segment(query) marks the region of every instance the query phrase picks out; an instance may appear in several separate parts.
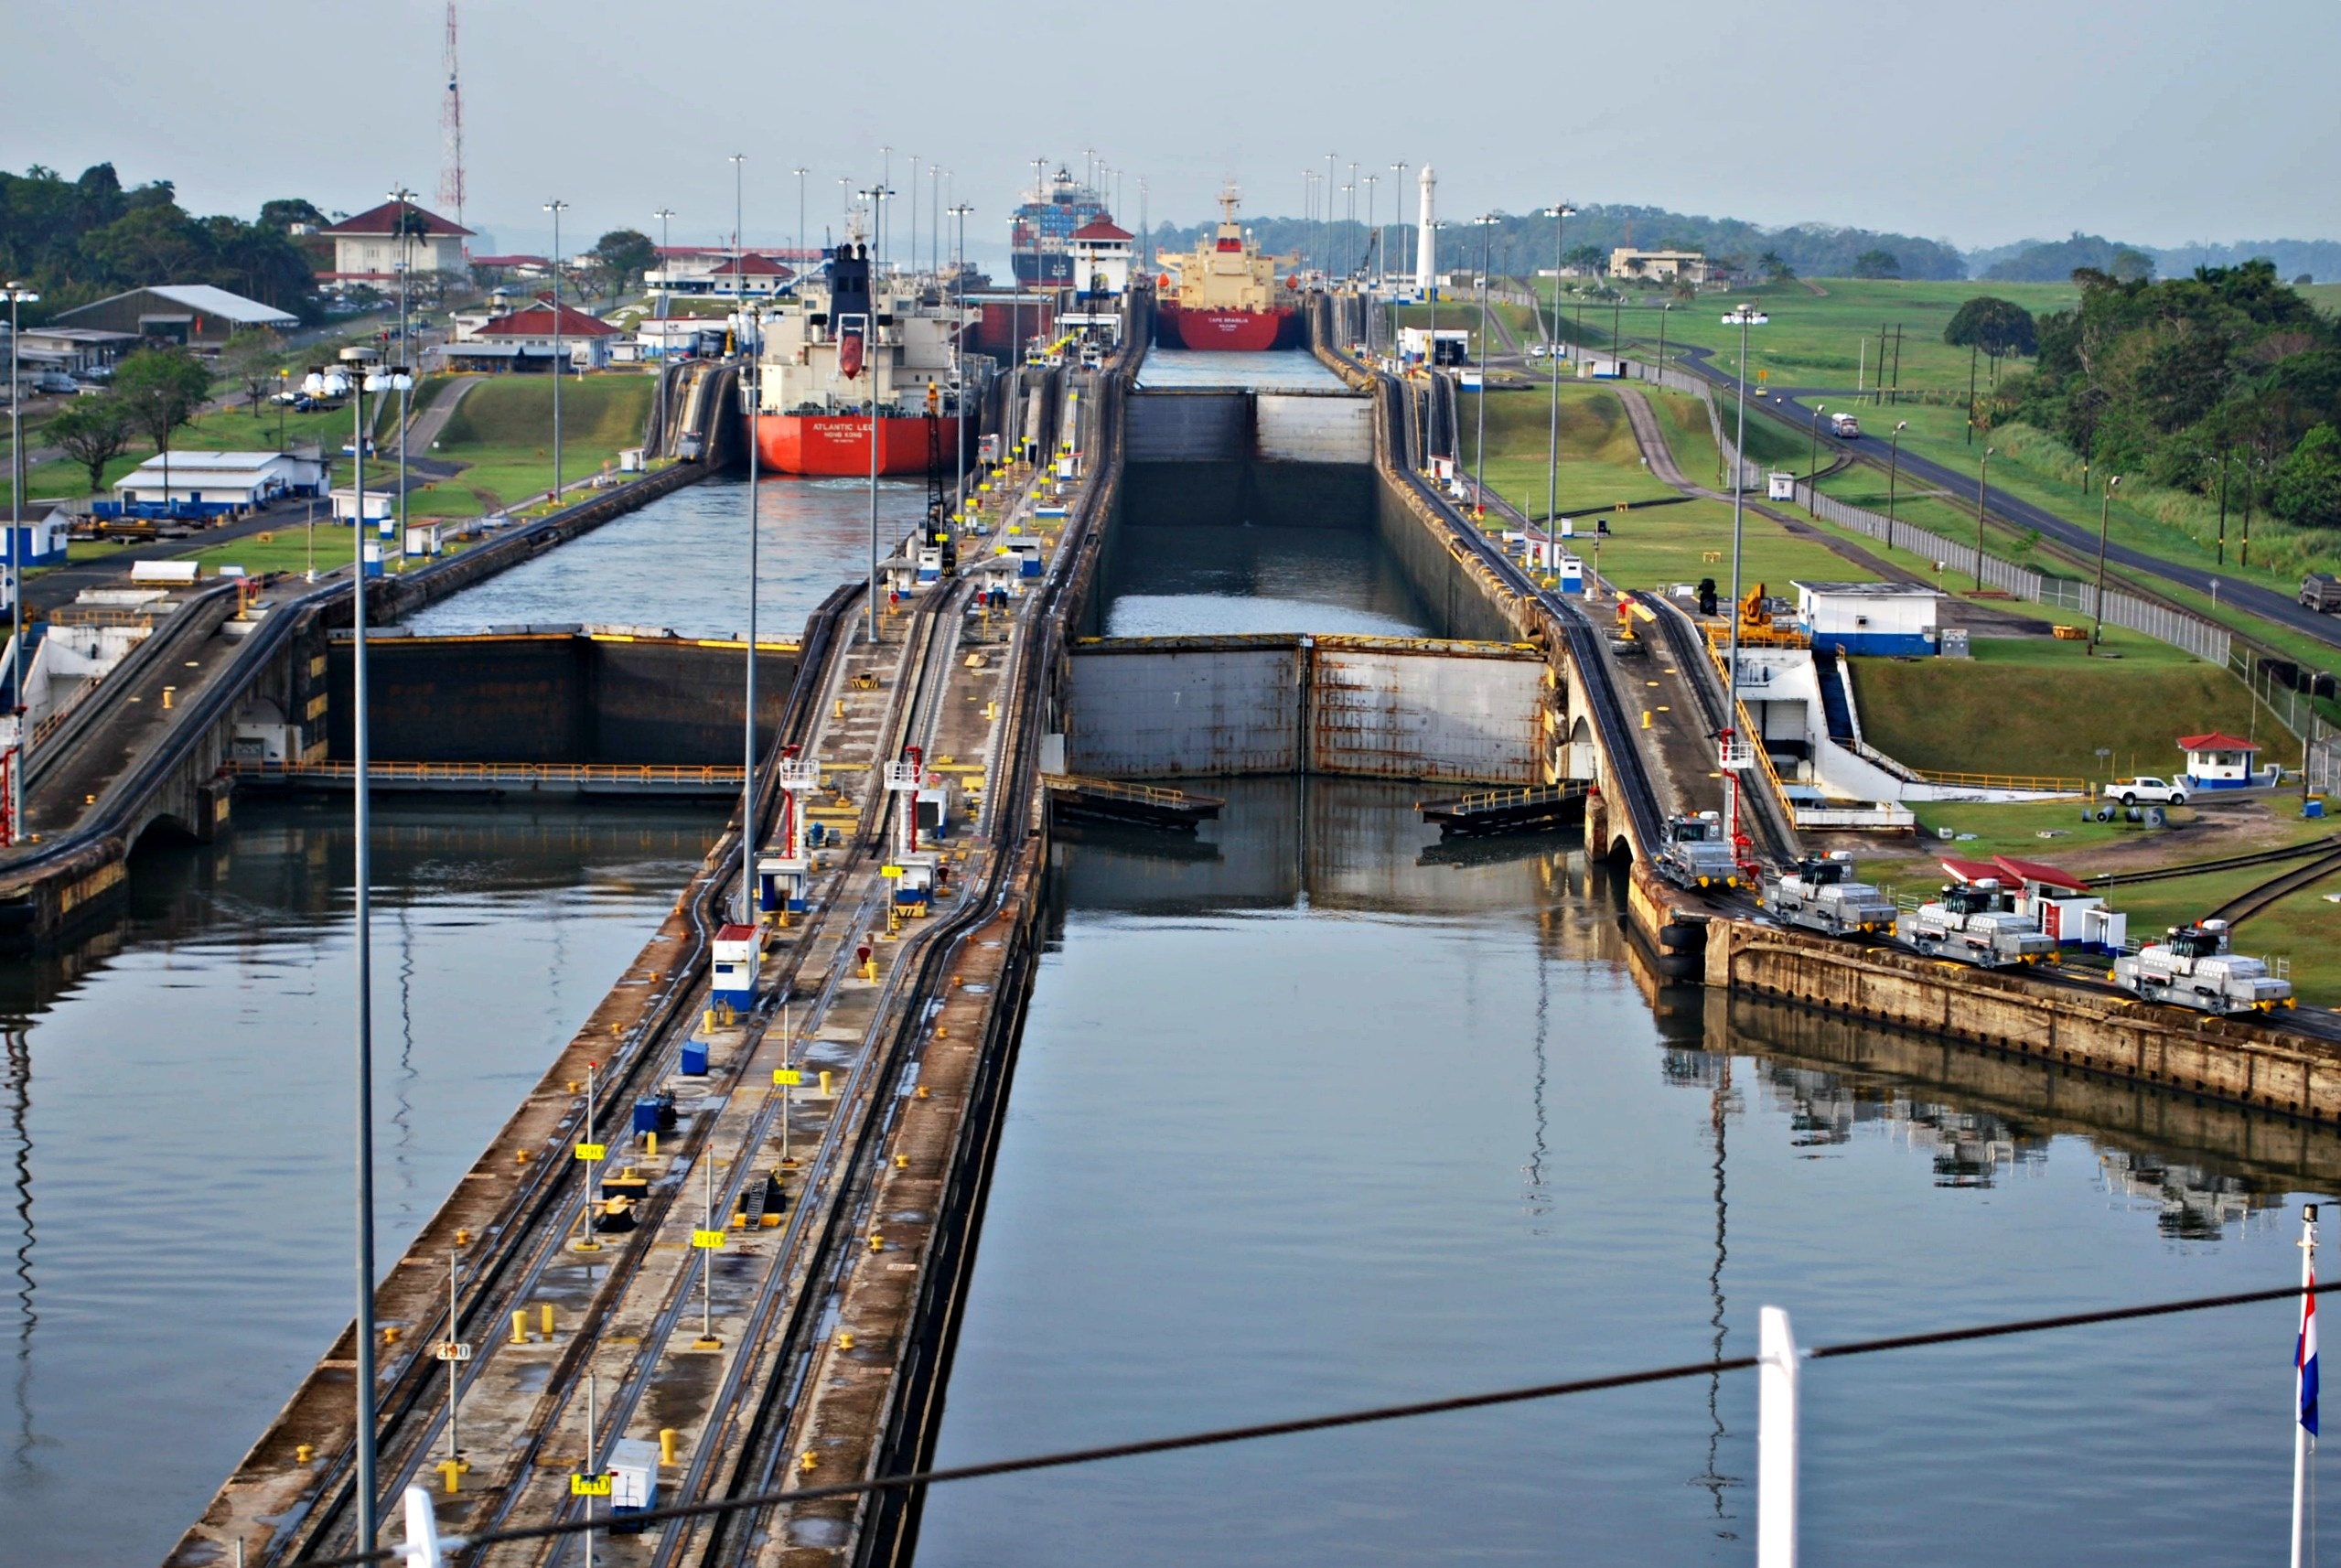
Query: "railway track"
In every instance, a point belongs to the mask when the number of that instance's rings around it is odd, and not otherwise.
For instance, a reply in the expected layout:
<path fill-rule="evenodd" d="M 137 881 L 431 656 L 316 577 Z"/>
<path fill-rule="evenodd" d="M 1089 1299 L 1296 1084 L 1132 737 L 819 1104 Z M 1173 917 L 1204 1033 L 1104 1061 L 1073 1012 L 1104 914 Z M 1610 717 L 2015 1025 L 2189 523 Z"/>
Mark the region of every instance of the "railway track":
<path fill-rule="evenodd" d="M 2092 889 L 2124 886 L 2273 865 L 2327 854 L 2341 846 L 2341 836 L 2331 836 L 2308 843 L 2269 851 L 2131 872 L 2111 873 L 2088 879 Z"/>
<path fill-rule="evenodd" d="M 2209 916 L 2235 925 L 2258 914 L 2284 897 L 2305 888 L 2341 871 L 2341 848 L 2329 852 L 2308 863 L 2263 882 L 2223 904 Z"/>
<path fill-rule="evenodd" d="M 545 1160 L 538 1164 L 510 1204 L 493 1240 L 468 1258 L 469 1283 L 452 1323 L 446 1315 L 413 1326 L 414 1342 L 499 1337 L 516 1307 L 528 1302 L 583 1219 L 587 1191 L 568 1161 Z M 597 1087 L 603 1105 L 622 1105 L 672 1063 L 693 1013 L 683 1004 L 700 993 L 719 901 L 735 895 L 737 835 L 734 831 L 711 852 L 712 864 L 685 896 L 693 939 L 686 956 L 645 1021 L 612 1054 L 609 1079 Z M 388 1520 L 398 1493 L 424 1475 L 445 1427 L 444 1380 L 438 1361 L 412 1353 L 377 1399 L 378 1473 L 384 1485 L 377 1517 Z M 322 1495 L 302 1527 L 281 1535 L 268 1562 L 295 1562 L 353 1545 L 354 1455 L 345 1452 L 327 1473 Z M 839 625 L 857 591 L 843 588 L 813 612 L 805 639 L 805 669 L 825 667 L 835 646 Z M 783 739 L 801 738 L 816 716 L 815 700 L 801 681 L 784 711 L 780 731 Z M 484 1356 L 467 1364 L 457 1388 L 468 1396 L 491 1361 Z M 563 1361 L 575 1360 L 593 1338 L 590 1333 L 575 1334 Z M 777 790 L 766 789 L 758 827 L 777 807 Z"/>

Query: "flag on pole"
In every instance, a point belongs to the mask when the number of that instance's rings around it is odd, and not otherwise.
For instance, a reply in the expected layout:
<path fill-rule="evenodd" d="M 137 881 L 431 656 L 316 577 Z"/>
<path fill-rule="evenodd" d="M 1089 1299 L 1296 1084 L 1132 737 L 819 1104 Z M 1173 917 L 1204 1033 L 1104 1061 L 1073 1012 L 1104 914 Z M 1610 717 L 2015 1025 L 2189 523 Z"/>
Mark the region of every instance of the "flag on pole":
<path fill-rule="evenodd" d="M 2301 1426 L 2313 1437 L 2318 1434 L 2318 1412 L 2317 1335 L 2315 1316 L 2314 1278 L 2313 1269 L 2308 1273 L 2296 1351 L 2298 1419 Z"/>

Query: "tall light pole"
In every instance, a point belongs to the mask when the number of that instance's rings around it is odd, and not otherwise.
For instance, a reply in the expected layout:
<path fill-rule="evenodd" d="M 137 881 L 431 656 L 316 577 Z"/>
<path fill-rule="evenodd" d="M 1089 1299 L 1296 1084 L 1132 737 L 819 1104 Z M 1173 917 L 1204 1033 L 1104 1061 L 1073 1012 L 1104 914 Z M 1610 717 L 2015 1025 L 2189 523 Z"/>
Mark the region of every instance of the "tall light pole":
<path fill-rule="evenodd" d="M 1975 590 L 1981 592 L 1983 586 L 1982 573 L 1986 498 L 1988 488 L 1988 463 L 1996 451 L 1995 447 L 1987 446 L 1980 460 L 1977 510 L 1977 534 L 1974 570 Z"/>
<path fill-rule="evenodd" d="M 1402 217 L 1405 194 L 1404 172 L 1409 166 L 1406 161 L 1399 161 L 1391 166 L 1395 173 L 1393 224 L 1402 240 L 1405 228 Z"/>
<path fill-rule="evenodd" d="M 1485 419 L 1487 387 L 1488 304 L 1487 274 L 1492 230 L 1498 219 L 1492 215 L 1484 215 L 1472 221 L 1482 230 L 1483 252 L 1479 278 L 1478 383 L 1476 415 L 1475 518 L 1485 518 Z"/>
<path fill-rule="evenodd" d="M 1808 484 L 1809 489 L 1817 492 L 1817 435 L 1819 419 L 1825 411 L 1825 404 L 1816 403 L 1809 417 L 1809 468 Z"/>
<path fill-rule="evenodd" d="M 911 170 L 909 191 L 910 231 L 908 251 L 910 259 L 911 271 L 916 274 L 918 259 L 918 205 L 919 191 L 919 166 L 922 160 L 918 155 L 912 155 L 909 159 Z"/>
<path fill-rule="evenodd" d="M 21 281 L 10 280 L 0 290 L 8 300 L 10 318 L 11 524 L 7 560 L 12 632 L 10 658 L 10 709 L 16 727 L 8 765 L 7 842 L 14 844 L 24 841 L 22 774 L 29 736 L 26 724 L 24 625 L 22 603 L 23 494 L 28 471 L 22 439 L 19 306 L 38 302 L 41 296 Z"/>
<path fill-rule="evenodd" d="M 744 154 L 728 155 L 736 175 L 736 287 L 739 292 L 739 317 L 743 328 L 743 360 L 740 376 L 748 456 L 746 568 L 747 604 L 745 677 L 744 771 L 740 883 L 740 925 L 756 925 L 756 858 L 758 834 L 756 804 L 757 756 L 757 694 L 759 499 L 758 417 L 760 413 L 760 313 L 751 311 L 746 299 L 744 252 Z"/>
<path fill-rule="evenodd" d="M 1324 178 L 1323 271 L 1328 287 L 1334 273 L 1333 241 L 1333 211 L 1331 200 L 1335 187 L 1337 154 L 1330 151 L 1326 154 L 1326 169 Z"/>
<path fill-rule="evenodd" d="M 953 280 L 958 295 L 952 362 L 959 430 L 954 511 L 963 515 L 968 471 L 967 456 L 969 413 L 964 371 L 963 344 L 966 329 L 964 242 L 966 219 L 975 210 L 969 203 L 955 203 L 948 212 L 958 220 L 955 241 Z"/>
<path fill-rule="evenodd" d="M 1895 545 L 1895 514 L 1898 477 L 1898 446 L 1902 434 L 1907 427 L 1908 421 L 1901 421 L 1893 428 L 1890 446 L 1888 532 L 1886 542 L 1890 551 Z"/>
<path fill-rule="evenodd" d="M 797 264 L 800 270 L 804 264 L 805 235 L 806 178 L 810 171 L 804 166 L 799 166 L 791 169 L 799 183 L 799 206 L 796 239 Z"/>
<path fill-rule="evenodd" d="M 1384 259 L 1378 228 L 1376 224 L 1376 189 L 1380 177 L 1378 173 L 1367 173 L 1364 177 L 1367 198 L 1367 230 L 1374 238 L 1374 263 L 1369 277 L 1369 292 L 1379 293 L 1382 274 Z"/>
<path fill-rule="evenodd" d="M 1749 328 L 1767 324 L 1768 316 L 1745 303 L 1722 318 L 1723 324 L 1740 328 L 1741 346 L 1737 391 L 1737 429 L 1730 481 L 1733 498 L 1732 599 L 1726 700 L 1726 730 L 1736 728 L 1742 562 L 1747 338 Z"/>
<path fill-rule="evenodd" d="M 1552 326 L 1546 347 L 1547 368 L 1552 376 L 1547 525 L 1548 542 L 1557 523 L 1558 426 L 1560 408 L 1560 376 L 1556 351 L 1559 342 L 1561 256 L 1563 252 L 1565 220 L 1575 210 L 1563 201 L 1544 210 L 1556 220 L 1556 258 Z"/>
<path fill-rule="evenodd" d="M 372 1550 L 378 1534 L 375 1413 L 376 1338 L 374 1310 L 373 1133 L 370 995 L 370 737 L 365 583 L 365 393 L 411 388 L 411 376 L 402 366 L 388 372 L 366 363 L 371 350 L 355 348 L 342 350 L 352 384 L 353 437 L 352 730 L 353 737 L 353 953 L 355 963 L 356 1144 L 356 1215 L 355 1430 L 359 1543 L 362 1550 Z"/>
<path fill-rule="evenodd" d="M 660 335 L 657 431 L 661 447 L 666 435 L 668 389 L 671 340 L 662 328 Z M 662 323 L 668 318 L 669 294 L 667 285 L 667 269 L 671 264 L 667 255 L 669 248 L 669 221 L 674 214 L 672 209 L 662 207 L 652 215 L 661 223 L 660 259 L 661 284 L 657 294 L 656 318 Z"/>
<path fill-rule="evenodd" d="M 553 214 L 553 240 L 552 263 L 553 381 L 553 503 L 557 510 L 561 500 L 563 467 L 561 394 L 564 351 L 562 334 L 560 215 L 570 205 L 556 198 L 544 204 L 544 209 Z"/>
<path fill-rule="evenodd" d="M 388 194 L 400 204 L 398 261 L 401 359 L 412 362 L 413 356 L 410 353 L 409 279 L 412 271 L 409 219 L 415 193 L 402 186 Z M 409 392 L 402 389 L 399 400 L 397 541 L 403 567 L 408 539 L 408 462 L 407 428 L 410 419 Z M 404 378 L 405 385 L 411 388 L 412 375 Z"/>
<path fill-rule="evenodd" d="M 2089 651 L 2093 657 L 2101 641 L 2103 620 L 2103 602 L 2106 591 L 2107 541 L 2110 525 L 2110 505 L 2115 489 L 2121 481 L 2121 475 L 2110 478 L 2103 489 L 2101 502 L 2099 547 L 2097 564 L 2095 616 Z"/>

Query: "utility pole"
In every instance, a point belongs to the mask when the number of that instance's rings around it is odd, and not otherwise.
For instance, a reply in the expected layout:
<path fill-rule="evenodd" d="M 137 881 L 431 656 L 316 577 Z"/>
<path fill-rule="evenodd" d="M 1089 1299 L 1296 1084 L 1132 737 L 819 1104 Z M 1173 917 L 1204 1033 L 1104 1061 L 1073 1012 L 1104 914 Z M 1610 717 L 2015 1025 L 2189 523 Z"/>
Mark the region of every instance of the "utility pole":
<path fill-rule="evenodd" d="M 1984 559 L 1984 534 L 1988 482 L 1988 463 L 1997 449 L 1987 446 L 1980 461 L 1977 510 L 1977 534 L 1974 566 L 1975 589 L 1980 593 L 1983 586 L 1981 569 Z M 2100 551 L 2100 569 L 2103 557 Z"/>
<path fill-rule="evenodd" d="M 1549 445 L 1548 506 L 1546 517 L 1548 564 L 1551 540 L 1557 525 L 1558 426 L 1560 407 L 1560 376 L 1557 351 L 1559 344 L 1561 259 L 1564 252 L 1565 220 L 1575 210 L 1565 202 L 1559 202 L 1545 210 L 1556 220 L 1554 289 L 1551 330 L 1546 347 L 1546 365 L 1552 378 Z"/>
<path fill-rule="evenodd" d="M 2110 506 L 2114 491 L 2121 481 L 2121 476 L 2114 476 L 2108 480 L 2101 499 L 2100 536 L 2097 564 L 2095 616 L 2089 650 L 2093 657 L 2101 641 L 2106 588 L 2107 541 L 2110 523 Z"/>
<path fill-rule="evenodd" d="M 553 253 L 552 258 L 553 393 L 553 505 L 557 509 L 561 500 L 563 467 L 561 395 L 564 351 L 562 335 L 560 215 L 570 204 L 555 198 L 544 204 L 544 209 L 553 214 Z"/>

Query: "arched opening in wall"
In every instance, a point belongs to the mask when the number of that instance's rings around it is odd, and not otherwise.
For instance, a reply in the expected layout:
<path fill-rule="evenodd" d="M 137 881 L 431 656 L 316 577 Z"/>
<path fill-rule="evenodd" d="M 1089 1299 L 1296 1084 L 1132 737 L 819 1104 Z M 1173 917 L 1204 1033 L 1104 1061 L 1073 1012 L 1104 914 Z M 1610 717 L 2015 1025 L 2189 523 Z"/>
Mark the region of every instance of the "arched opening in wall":
<path fill-rule="evenodd" d="M 138 828 L 128 847 L 127 855 L 133 857 L 150 850 L 174 850 L 201 842 L 194 827 L 181 817 L 167 813 L 160 813 L 149 819 Z"/>
<path fill-rule="evenodd" d="M 1573 779 L 1595 780 L 1598 779 L 1596 749 L 1593 731 L 1585 716 L 1580 714 L 1573 719 L 1562 757 L 1563 777 Z"/>

